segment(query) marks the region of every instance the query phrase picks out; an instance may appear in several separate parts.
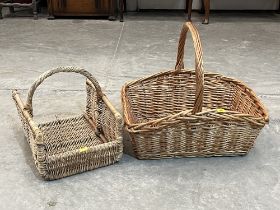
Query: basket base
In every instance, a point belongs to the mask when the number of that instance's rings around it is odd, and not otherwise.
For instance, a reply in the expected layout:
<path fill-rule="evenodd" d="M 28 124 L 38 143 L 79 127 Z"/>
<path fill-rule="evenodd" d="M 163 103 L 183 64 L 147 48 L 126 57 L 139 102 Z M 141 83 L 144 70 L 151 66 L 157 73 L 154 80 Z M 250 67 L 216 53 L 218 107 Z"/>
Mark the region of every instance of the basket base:
<path fill-rule="evenodd" d="M 201 155 L 202 154 L 194 155 L 192 154 L 188 155 L 184 154 L 180 155 L 181 154 L 175 155 L 177 154 L 171 155 L 165 155 L 147 156 L 135 155 L 133 156 L 140 160 L 151 160 L 166 159 L 170 159 L 175 158 L 179 159 L 184 158 L 203 158 L 220 157 L 232 157 L 241 156 L 245 156 L 247 155 L 249 151 L 246 152 L 234 153 L 213 154 Z"/>

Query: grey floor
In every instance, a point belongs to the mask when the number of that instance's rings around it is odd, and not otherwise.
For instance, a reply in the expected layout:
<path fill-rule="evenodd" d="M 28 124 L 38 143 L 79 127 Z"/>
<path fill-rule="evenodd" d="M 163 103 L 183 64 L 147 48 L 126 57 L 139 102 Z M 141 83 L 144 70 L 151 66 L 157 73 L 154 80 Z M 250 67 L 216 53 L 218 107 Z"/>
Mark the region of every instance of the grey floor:
<path fill-rule="evenodd" d="M 25 98 L 28 89 L 32 83 L 42 72 L 60 66 L 80 66 L 90 71 L 98 80 L 111 101 L 121 113 L 120 90 L 125 82 L 161 71 L 172 69 L 175 64 L 177 42 L 181 25 L 186 19 L 182 13 L 128 14 L 124 23 L 103 20 L 61 19 L 50 21 L 42 16 L 37 22 L 27 17 L 22 18 L 8 17 L 0 21 L 0 135 L 0 209 L 159 209 L 248 209 L 273 210 L 280 209 L 280 54 L 280 16 L 275 14 L 246 14 L 242 13 L 218 14 L 211 14 L 211 25 L 202 25 L 200 15 L 195 13 L 193 21 L 198 27 L 203 45 L 205 70 L 217 72 L 243 80 L 253 88 L 268 108 L 270 115 L 270 124 L 265 127 L 258 138 L 255 146 L 247 156 L 242 157 L 173 159 L 153 161 L 140 161 L 129 155 L 124 155 L 122 160 L 114 165 L 55 181 L 48 182 L 41 180 L 34 167 L 29 147 L 27 143 L 11 97 L 11 90 L 17 88 Z M 42 121 L 62 113 L 71 114 L 83 112 L 85 104 L 84 78 L 75 75 L 63 74 L 49 79 L 40 87 L 34 98 L 35 103 L 34 110 L 36 120 Z M 193 68 L 193 49 L 189 40 L 186 55 L 186 66 Z"/>

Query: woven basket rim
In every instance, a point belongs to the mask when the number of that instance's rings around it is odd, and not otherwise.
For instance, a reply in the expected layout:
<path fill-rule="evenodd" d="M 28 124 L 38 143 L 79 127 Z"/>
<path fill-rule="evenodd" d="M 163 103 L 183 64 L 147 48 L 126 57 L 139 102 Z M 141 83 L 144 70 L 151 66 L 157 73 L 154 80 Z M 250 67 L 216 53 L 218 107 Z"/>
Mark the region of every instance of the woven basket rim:
<path fill-rule="evenodd" d="M 178 73 L 175 72 L 174 69 L 165 70 L 161 71 L 158 73 L 136 79 L 129 82 L 125 83 L 124 87 L 129 87 L 134 85 L 145 81 L 149 81 L 149 80 L 163 75 L 176 74 L 191 74 L 195 75 L 195 71 L 194 69 L 190 69 L 187 68 L 183 69 Z M 248 85 L 235 78 L 222 75 L 222 74 L 209 71 L 208 71 L 204 69 L 204 76 L 221 77 L 219 78 L 225 81 L 230 81 L 235 83 L 238 84 L 246 86 L 247 89 L 253 92 L 254 92 L 250 87 L 249 89 Z"/>
<path fill-rule="evenodd" d="M 76 114 L 72 116 L 68 116 L 60 119 L 50 120 L 45 121 L 37 124 L 39 126 L 37 127 L 44 126 L 48 126 L 48 124 L 49 124 L 60 121 L 65 121 L 73 119 L 82 117 L 84 114 L 77 114 L 79 113 Z M 33 118 L 34 120 L 34 117 Z"/>

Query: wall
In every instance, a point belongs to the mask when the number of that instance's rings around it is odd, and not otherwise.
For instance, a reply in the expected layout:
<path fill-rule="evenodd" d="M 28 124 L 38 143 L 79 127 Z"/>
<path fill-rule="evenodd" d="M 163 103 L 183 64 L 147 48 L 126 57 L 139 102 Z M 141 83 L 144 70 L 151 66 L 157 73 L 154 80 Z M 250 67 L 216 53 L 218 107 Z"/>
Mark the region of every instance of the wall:
<path fill-rule="evenodd" d="M 275 10 L 278 8 L 279 0 L 225 0 L 211 0 L 211 9 L 226 10 Z M 184 9 L 185 5 L 185 0 L 138 0 L 138 4 L 140 9 Z M 127 0 L 127 7 L 129 11 L 135 11 L 137 7 L 137 0 Z M 197 9 L 200 8 L 200 0 L 193 0 L 193 9 Z"/>

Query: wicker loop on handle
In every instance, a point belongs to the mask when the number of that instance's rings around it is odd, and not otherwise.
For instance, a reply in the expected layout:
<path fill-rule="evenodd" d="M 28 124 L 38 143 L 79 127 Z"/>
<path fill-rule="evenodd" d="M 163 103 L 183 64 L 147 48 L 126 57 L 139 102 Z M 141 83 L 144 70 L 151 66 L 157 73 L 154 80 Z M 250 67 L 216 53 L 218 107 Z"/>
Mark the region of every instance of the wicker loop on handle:
<path fill-rule="evenodd" d="M 92 74 L 85 70 L 81 68 L 73 67 L 58 67 L 58 68 L 51 70 L 48 71 L 40 75 L 38 79 L 33 83 L 29 90 L 26 103 L 25 105 L 25 109 L 27 109 L 32 116 L 33 114 L 33 110 L 32 101 L 34 93 L 38 86 L 47 78 L 57 73 L 64 72 L 69 72 L 76 73 L 80 74 L 84 76 L 89 80 L 90 80 L 95 87 L 98 95 L 102 98 L 103 94 L 100 86 L 96 79 L 94 78 Z"/>
<path fill-rule="evenodd" d="M 194 107 L 192 111 L 193 114 L 197 113 L 202 111 L 203 99 L 204 84 L 203 63 L 202 57 L 203 53 L 202 52 L 202 48 L 200 38 L 197 30 L 195 26 L 190 22 L 186 22 L 183 26 L 181 31 L 178 48 L 177 60 L 175 68 L 175 72 L 180 72 L 184 67 L 184 49 L 187 36 L 187 32 L 190 31 L 191 33 L 195 51 L 195 61 L 196 83 L 196 89 Z"/>

